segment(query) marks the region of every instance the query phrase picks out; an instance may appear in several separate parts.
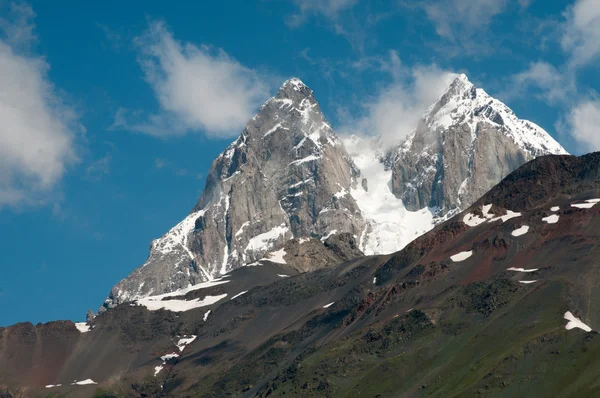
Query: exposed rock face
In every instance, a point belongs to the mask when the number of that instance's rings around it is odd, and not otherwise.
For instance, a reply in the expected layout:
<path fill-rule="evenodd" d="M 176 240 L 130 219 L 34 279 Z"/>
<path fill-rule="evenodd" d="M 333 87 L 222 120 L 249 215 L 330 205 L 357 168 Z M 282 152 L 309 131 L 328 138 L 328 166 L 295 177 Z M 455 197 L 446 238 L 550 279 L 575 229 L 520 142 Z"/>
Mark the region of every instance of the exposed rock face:
<path fill-rule="evenodd" d="M 152 242 L 149 257 L 145 264 L 114 287 L 105 303 L 105 307 L 111 307 L 125 301 L 154 294 L 160 294 L 205 281 L 263 257 L 267 252 L 279 249 L 292 237 L 324 236 L 333 231 L 342 231 L 357 235 L 363 229 L 363 223 L 356 202 L 348 193 L 357 170 L 343 146 L 322 114 L 311 90 L 298 79 L 292 79 L 285 82 L 276 96 L 268 100 L 235 141 L 214 161 L 202 196 L 190 215 L 161 238 Z"/>
<path fill-rule="evenodd" d="M 414 211 L 426 207 L 434 208 L 439 217 L 454 214 L 469 206 L 512 171 L 537 156 L 551 154 L 566 154 L 565 150 L 542 129 L 531 122 L 518 119 L 508 107 L 468 81 L 465 75 L 459 75 L 444 94 L 426 113 L 408 139 L 389 155 L 387 161 L 393 171 L 392 188 L 395 195 L 402 199 L 407 208 Z"/>
<path fill-rule="evenodd" d="M 439 100 L 431 106 L 414 131 L 404 142 L 384 156 L 383 148 L 368 140 L 352 137 L 342 143 L 323 116 L 311 90 L 298 79 L 290 79 L 283 84 L 276 96 L 266 101 L 237 139 L 213 162 L 202 197 L 189 215 L 161 238 L 153 241 L 147 261 L 112 289 L 102 309 L 113 307 L 123 302 L 169 292 L 209 280 L 242 266 L 270 256 L 273 252 L 285 249 L 296 270 L 305 271 L 329 267 L 348 258 L 339 251 L 334 255 L 305 238 L 330 238 L 338 234 L 347 234 L 339 243 L 344 243 L 348 256 L 386 254 L 398 251 L 441 221 L 467 208 L 505 176 L 529 160 L 541 155 L 565 153 L 564 149 L 541 128 L 530 122 L 518 119 L 508 107 L 471 84 L 462 74 L 450 86 Z M 304 237 L 304 246 L 298 243 Z"/>

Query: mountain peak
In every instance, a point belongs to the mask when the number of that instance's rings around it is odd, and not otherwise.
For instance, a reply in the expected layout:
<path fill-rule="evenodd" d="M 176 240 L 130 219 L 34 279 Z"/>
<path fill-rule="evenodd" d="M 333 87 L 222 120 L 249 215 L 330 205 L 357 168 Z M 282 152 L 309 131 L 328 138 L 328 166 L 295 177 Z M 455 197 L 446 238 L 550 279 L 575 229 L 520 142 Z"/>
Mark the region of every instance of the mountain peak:
<path fill-rule="evenodd" d="M 308 88 L 300 79 L 296 77 L 292 77 L 284 82 L 281 87 L 281 89 L 290 88 L 295 89 L 293 90 L 299 91 L 305 88 Z"/>
<path fill-rule="evenodd" d="M 294 77 L 285 81 L 280 88 L 278 93 L 275 98 L 285 98 L 303 100 L 301 99 L 312 97 L 314 92 L 298 78 Z"/>

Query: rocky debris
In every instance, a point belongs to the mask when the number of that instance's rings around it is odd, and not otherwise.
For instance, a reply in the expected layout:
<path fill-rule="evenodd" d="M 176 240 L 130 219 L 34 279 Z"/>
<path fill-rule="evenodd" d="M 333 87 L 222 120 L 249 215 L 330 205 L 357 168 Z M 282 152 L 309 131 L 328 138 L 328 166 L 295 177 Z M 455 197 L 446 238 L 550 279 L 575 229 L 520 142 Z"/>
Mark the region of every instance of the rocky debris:
<path fill-rule="evenodd" d="M 284 249 L 286 254 L 285 258 L 288 266 L 300 272 L 307 272 L 321 269 L 334 267 L 345 261 L 363 256 L 363 253 L 359 250 L 356 238 L 351 233 L 341 233 L 332 235 L 323 241 L 315 238 L 294 239 L 289 241 L 285 244 Z"/>

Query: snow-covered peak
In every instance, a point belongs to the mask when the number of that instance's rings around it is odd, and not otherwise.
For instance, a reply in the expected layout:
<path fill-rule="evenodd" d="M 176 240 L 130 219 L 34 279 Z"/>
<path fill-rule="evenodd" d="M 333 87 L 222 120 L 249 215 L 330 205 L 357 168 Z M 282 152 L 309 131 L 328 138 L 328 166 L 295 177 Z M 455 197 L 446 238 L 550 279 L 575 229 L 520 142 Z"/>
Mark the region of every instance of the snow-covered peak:
<path fill-rule="evenodd" d="M 531 121 L 519 119 L 510 108 L 500 101 L 490 96 L 482 89 L 477 87 L 469 81 L 466 75 L 460 73 L 444 93 L 424 114 L 423 119 L 430 131 L 436 131 L 440 129 L 445 129 L 465 123 L 469 125 L 474 141 L 479 123 L 484 122 L 492 125 L 515 142 L 521 148 L 533 157 L 549 154 L 567 154 L 564 148 L 557 142 L 543 129 Z"/>
<path fill-rule="evenodd" d="M 306 89 L 310 90 L 299 78 L 293 77 L 293 78 L 286 80 L 282 85 L 279 91 L 284 90 L 291 88 L 293 90 L 297 91 L 301 91 Z"/>

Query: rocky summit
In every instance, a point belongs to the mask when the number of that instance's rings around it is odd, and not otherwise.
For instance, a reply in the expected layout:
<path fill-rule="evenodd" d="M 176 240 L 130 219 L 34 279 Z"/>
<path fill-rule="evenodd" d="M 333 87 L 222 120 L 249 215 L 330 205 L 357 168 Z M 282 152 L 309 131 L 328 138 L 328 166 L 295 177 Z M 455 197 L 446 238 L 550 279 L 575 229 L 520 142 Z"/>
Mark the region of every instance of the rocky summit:
<path fill-rule="evenodd" d="M 232 270 L 265 258 L 285 263 L 289 255 L 283 247 L 293 238 L 301 245 L 310 238 L 323 240 L 335 234 L 347 233 L 355 239 L 358 250 L 367 255 L 393 253 L 438 224 L 466 208 L 512 171 L 539 155 L 567 153 L 543 129 L 531 122 L 518 119 L 508 107 L 468 81 L 466 75 L 459 75 L 425 114 L 412 133 L 391 149 L 380 147 L 376 138 L 338 137 L 322 113 L 311 89 L 295 78 L 286 81 L 275 96 L 264 103 L 239 136 L 213 163 L 202 196 L 190 214 L 162 237 L 153 241 L 147 261 L 113 288 L 100 310 L 114 307 L 122 303 L 171 292 L 218 278 Z"/>

